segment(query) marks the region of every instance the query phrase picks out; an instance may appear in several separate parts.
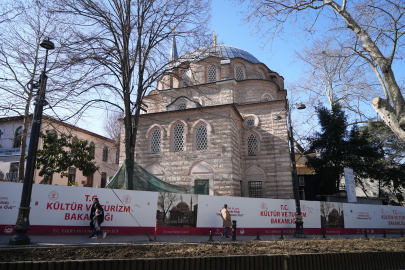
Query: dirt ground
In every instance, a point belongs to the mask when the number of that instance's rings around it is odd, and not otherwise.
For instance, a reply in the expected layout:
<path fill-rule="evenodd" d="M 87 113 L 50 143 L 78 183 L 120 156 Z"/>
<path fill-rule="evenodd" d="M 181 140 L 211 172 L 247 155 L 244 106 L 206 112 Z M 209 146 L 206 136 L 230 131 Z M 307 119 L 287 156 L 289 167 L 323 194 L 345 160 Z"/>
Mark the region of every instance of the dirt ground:
<path fill-rule="evenodd" d="M 186 257 L 203 257 L 216 256 L 239 255 L 278 254 L 323 253 L 352 252 L 405 251 L 405 238 L 383 238 L 377 239 L 372 237 L 368 239 L 361 238 L 353 239 L 338 239 L 328 240 L 316 239 L 285 241 L 258 241 L 236 242 L 193 243 L 179 243 L 132 245 L 108 245 L 84 246 L 74 247 L 68 246 L 46 247 L 6 248 L 0 249 L 0 262 L 31 261 L 89 260 L 94 259 L 120 259 L 143 258 Z"/>

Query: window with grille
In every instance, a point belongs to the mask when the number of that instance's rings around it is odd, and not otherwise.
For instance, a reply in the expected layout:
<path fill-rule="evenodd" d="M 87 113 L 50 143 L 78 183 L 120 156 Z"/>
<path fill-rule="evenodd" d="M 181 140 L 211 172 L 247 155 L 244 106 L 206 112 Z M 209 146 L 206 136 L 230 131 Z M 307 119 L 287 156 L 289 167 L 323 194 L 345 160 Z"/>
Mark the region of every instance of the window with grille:
<path fill-rule="evenodd" d="M 115 163 L 118 164 L 119 164 L 119 159 L 120 153 L 117 149 L 116 154 L 116 158 Z"/>
<path fill-rule="evenodd" d="M 197 179 L 199 180 L 195 180 L 194 184 L 196 185 L 194 186 L 206 184 L 208 191 L 209 189 L 209 180 Z"/>
<path fill-rule="evenodd" d="M 157 153 L 161 151 L 161 130 L 159 129 L 155 129 L 151 134 L 151 153 Z"/>
<path fill-rule="evenodd" d="M 207 129 L 205 125 L 201 125 L 197 128 L 196 133 L 196 149 L 199 150 L 207 149 L 208 148 L 207 135 Z"/>
<path fill-rule="evenodd" d="M 185 72 L 184 70 L 182 77 L 183 83 L 183 87 L 185 87 L 190 86 L 190 82 L 191 72 L 190 70 L 186 70 Z"/>
<path fill-rule="evenodd" d="M 262 100 L 266 102 L 270 101 L 270 98 L 269 97 L 266 97 Z"/>
<path fill-rule="evenodd" d="M 237 81 L 244 80 L 244 76 L 243 67 L 241 66 L 236 66 L 235 69 L 235 78 Z"/>
<path fill-rule="evenodd" d="M 257 156 L 258 154 L 258 143 L 257 136 L 253 134 L 249 135 L 249 136 L 247 140 L 248 150 L 248 156 Z"/>
<path fill-rule="evenodd" d="M 184 127 L 182 124 L 178 124 L 174 127 L 173 132 L 173 151 L 176 152 L 184 151 Z"/>
<path fill-rule="evenodd" d="M 186 103 L 180 103 L 178 106 L 178 110 L 185 110 L 187 106 L 186 107 Z"/>
<path fill-rule="evenodd" d="M 249 182 L 248 183 L 249 197 L 256 198 L 262 198 L 262 182 L 260 181 L 251 181 Z"/>
<path fill-rule="evenodd" d="M 102 161 L 107 161 L 108 157 L 108 149 L 105 145 L 103 148 L 103 154 Z"/>
<path fill-rule="evenodd" d="M 251 127 L 254 126 L 255 122 L 255 119 L 253 118 L 251 118 L 246 121 L 247 126 Z"/>
<path fill-rule="evenodd" d="M 260 72 L 258 72 L 258 76 L 261 80 L 262 79 L 264 78 L 262 73 Z"/>
<path fill-rule="evenodd" d="M 21 145 L 23 129 L 22 127 L 18 127 L 15 133 L 13 148 L 17 148 L 21 147 Z"/>
<path fill-rule="evenodd" d="M 216 82 L 217 79 L 216 74 L 216 67 L 214 65 L 210 65 L 208 68 L 208 82 Z"/>

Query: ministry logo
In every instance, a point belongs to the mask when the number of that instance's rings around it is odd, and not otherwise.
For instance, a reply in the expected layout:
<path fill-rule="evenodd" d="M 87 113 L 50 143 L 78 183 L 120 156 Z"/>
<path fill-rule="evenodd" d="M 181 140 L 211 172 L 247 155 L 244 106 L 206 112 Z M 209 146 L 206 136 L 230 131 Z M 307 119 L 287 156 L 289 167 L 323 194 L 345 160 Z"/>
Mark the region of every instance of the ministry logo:
<path fill-rule="evenodd" d="M 54 201 L 58 199 L 59 197 L 59 193 L 56 191 L 52 191 L 48 194 L 48 198 L 52 201 Z"/>

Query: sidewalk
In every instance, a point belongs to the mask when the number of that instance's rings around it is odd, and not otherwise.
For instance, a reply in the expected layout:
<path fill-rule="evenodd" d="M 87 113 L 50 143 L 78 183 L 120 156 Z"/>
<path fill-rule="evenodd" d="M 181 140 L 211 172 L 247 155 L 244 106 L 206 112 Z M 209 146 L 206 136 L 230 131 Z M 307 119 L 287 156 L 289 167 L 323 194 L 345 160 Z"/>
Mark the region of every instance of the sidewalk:
<path fill-rule="evenodd" d="M 132 244 L 175 243 L 205 243 L 228 242 L 252 241 L 256 239 L 256 236 L 243 236 L 237 235 L 236 241 L 231 240 L 233 238 L 223 239 L 219 236 L 213 236 L 213 242 L 209 241 L 209 235 L 157 235 L 157 241 L 150 241 L 146 235 L 134 235 L 126 236 L 108 235 L 104 240 L 100 234 L 97 239 L 91 239 L 87 236 L 81 235 L 65 235 L 57 236 L 53 235 L 49 236 L 41 236 L 35 235 L 31 236 L 31 245 L 13 246 L 9 245 L 8 242 L 12 237 L 11 235 L 0 235 L 0 248 L 24 247 L 31 246 L 48 246 L 71 245 L 77 246 L 86 245 L 97 245 L 102 244 L 109 245 Z M 296 238 L 292 235 L 284 235 L 285 240 L 303 240 L 322 239 L 322 235 L 308 235 L 304 238 Z M 360 238 L 364 238 L 364 235 L 327 235 L 327 239 L 337 239 Z M 262 235 L 260 237 L 262 241 L 281 241 L 280 235 Z M 371 234 L 369 238 L 382 238 L 383 234 Z M 394 238 L 399 237 L 399 235 L 387 235 L 387 238 Z M 155 235 L 148 236 L 153 240 Z"/>

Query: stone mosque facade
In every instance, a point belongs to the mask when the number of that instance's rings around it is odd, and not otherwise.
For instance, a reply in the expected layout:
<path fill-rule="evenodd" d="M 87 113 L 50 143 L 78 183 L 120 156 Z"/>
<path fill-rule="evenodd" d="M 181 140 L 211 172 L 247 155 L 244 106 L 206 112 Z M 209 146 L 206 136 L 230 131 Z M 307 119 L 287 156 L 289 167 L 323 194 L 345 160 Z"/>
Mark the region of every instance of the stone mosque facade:
<path fill-rule="evenodd" d="M 179 58 L 177 54 L 175 36 L 173 36 L 169 67 L 159 80 L 156 90 L 150 92 L 143 100 L 147 111 L 140 116 L 135 153 L 135 162 L 157 177 L 169 183 L 184 186 L 190 186 L 207 183 L 210 195 L 265 198 L 289 199 L 293 197 L 293 189 L 287 127 L 285 110 L 287 106 L 287 92 L 284 88 L 284 78 L 270 69 L 249 53 L 236 47 L 216 44 L 190 52 Z M 281 116 L 282 120 L 274 120 L 277 115 Z"/>

